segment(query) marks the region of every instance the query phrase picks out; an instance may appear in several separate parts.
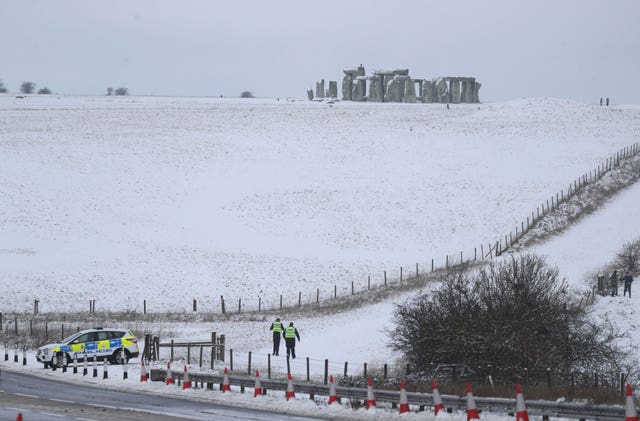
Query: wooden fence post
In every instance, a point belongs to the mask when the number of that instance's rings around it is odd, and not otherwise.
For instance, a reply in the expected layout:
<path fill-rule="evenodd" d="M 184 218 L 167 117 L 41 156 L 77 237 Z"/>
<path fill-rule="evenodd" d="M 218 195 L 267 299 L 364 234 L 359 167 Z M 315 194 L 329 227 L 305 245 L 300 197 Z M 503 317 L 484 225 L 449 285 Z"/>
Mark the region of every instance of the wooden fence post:
<path fill-rule="evenodd" d="M 233 349 L 230 349 L 229 352 L 229 357 L 230 371 L 233 372 Z"/>
<path fill-rule="evenodd" d="M 210 370 L 211 368 L 213 371 L 214 365 L 215 355 L 216 351 L 216 347 L 212 346 L 211 349 Z"/>
<path fill-rule="evenodd" d="M 267 354 L 267 361 L 268 379 L 271 379 L 271 354 Z"/>
<path fill-rule="evenodd" d="M 384 284 L 386 287 L 387 283 L 387 280 L 386 271 L 384 271 Z"/>
<path fill-rule="evenodd" d="M 323 383 L 325 386 L 328 382 L 328 359 L 325 359 L 324 362 L 324 378 Z"/>
<path fill-rule="evenodd" d="M 248 353 L 248 375 L 251 375 L 251 371 L 252 353 L 250 350 Z"/>
<path fill-rule="evenodd" d="M 301 305 L 301 292 L 299 292 L 298 305 L 299 308 Z"/>
<path fill-rule="evenodd" d="M 344 366 L 344 377 L 347 377 L 348 369 L 348 363 L 349 362 L 345 361 Z"/>
<path fill-rule="evenodd" d="M 221 313 L 224 314 L 225 314 L 226 310 L 225 312 L 225 303 L 223 295 L 220 296 L 221 302 Z"/>

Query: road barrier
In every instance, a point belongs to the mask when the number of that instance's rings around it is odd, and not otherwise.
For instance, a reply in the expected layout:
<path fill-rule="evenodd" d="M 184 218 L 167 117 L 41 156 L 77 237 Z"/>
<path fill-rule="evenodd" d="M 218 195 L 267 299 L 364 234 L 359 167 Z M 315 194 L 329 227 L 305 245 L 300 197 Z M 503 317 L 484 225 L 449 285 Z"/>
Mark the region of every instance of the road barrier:
<path fill-rule="evenodd" d="M 547 418 L 593 419 L 611 421 L 625 419 L 625 407 L 621 405 L 602 405 L 534 400 L 526 402 L 527 411 L 529 415 L 538 415 Z M 212 389 L 211 385 L 215 384 L 222 385 L 223 381 L 242 389 L 255 387 L 255 378 L 251 376 L 226 375 L 195 373 L 190 373 L 191 380 L 196 384 L 207 384 L 207 389 Z M 508 414 L 513 414 L 517 407 L 517 399 L 474 397 L 475 405 L 478 411 Z M 329 385 L 293 381 L 293 387 L 297 394 L 307 394 L 312 400 L 317 396 L 330 396 L 331 392 Z M 336 394 L 343 399 L 347 399 L 366 402 L 368 398 L 368 388 L 359 388 L 335 386 Z M 423 410 L 427 407 L 435 407 L 433 394 L 429 393 L 406 392 L 408 404 Z M 466 394 L 462 396 L 448 395 L 440 395 L 440 399 L 448 411 L 456 410 L 467 411 L 467 398 Z M 400 401 L 401 392 L 383 389 L 375 389 L 375 401 L 397 405 Z M 261 381 L 264 395 L 270 390 L 286 392 L 288 388 L 288 381 L 270 380 Z M 165 370 L 157 369 L 151 369 L 151 380 L 158 381 L 165 381 Z M 182 376 L 178 373 L 173 373 L 177 378 Z"/>

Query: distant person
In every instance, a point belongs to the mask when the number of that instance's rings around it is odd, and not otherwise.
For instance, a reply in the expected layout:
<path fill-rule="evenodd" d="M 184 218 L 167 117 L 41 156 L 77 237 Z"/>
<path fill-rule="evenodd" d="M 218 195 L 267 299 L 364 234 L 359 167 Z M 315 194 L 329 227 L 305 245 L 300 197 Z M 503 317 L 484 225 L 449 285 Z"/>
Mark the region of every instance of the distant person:
<path fill-rule="evenodd" d="M 276 318 L 274 322 L 271 325 L 270 329 L 273 333 L 273 350 L 272 355 L 278 356 L 279 354 L 280 339 L 283 331 L 283 326 L 279 318 Z"/>
<path fill-rule="evenodd" d="M 617 270 L 614 270 L 609 280 L 610 281 L 611 295 L 612 296 L 618 296 L 618 277 Z"/>
<path fill-rule="evenodd" d="M 623 279 L 624 283 L 624 288 L 623 295 L 624 297 L 628 291 L 629 294 L 629 298 L 631 298 L 631 285 L 633 281 L 633 278 L 630 272 L 630 271 L 627 270 Z"/>
<path fill-rule="evenodd" d="M 287 357 L 291 356 L 294 360 L 296 357 L 295 353 L 296 337 L 300 342 L 300 336 L 297 330 L 294 326 L 294 322 L 290 322 L 289 326 L 285 328 L 283 332 L 283 336 L 285 339 L 286 349 L 287 353 Z"/>
<path fill-rule="evenodd" d="M 600 101 L 600 106 L 604 105 L 603 104 L 603 99 L 601 96 Z"/>
<path fill-rule="evenodd" d="M 609 97 L 607 97 L 606 100 L 606 106 L 609 106 L 610 100 L 609 102 Z"/>

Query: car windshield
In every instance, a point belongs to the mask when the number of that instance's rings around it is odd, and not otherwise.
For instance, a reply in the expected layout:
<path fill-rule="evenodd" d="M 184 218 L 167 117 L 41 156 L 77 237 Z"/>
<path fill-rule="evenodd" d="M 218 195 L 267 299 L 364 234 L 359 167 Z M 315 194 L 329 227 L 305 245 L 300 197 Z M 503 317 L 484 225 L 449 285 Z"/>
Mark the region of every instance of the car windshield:
<path fill-rule="evenodd" d="M 71 341 L 80 335 L 81 332 L 77 332 L 65 338 L 60 341 L 62 343 L 67 343 Z"/>

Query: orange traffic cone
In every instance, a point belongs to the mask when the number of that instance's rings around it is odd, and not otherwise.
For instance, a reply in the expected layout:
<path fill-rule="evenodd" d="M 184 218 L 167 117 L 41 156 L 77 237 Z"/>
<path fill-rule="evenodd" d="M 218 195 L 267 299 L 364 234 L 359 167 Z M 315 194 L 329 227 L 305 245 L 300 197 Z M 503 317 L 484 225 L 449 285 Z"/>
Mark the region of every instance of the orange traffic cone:
<path fill-rule="evenodd" d="M 516 390 L 517 394 L 516 399 L 516 421 L 529 421 L 528 414 L 525 405 L 524 397 L 522 391 L 521 386 L 518 382 L 516 385 Z"/>
<path fill-rule="evenodd" d="M 625 417 L 625 421 L 638 421 L 637 413 L 633 399 L 632 390 L 630 384 L 626 384 L 626 398 Z"/>
<path fill-rule="evenodd" d="M 140 375 L 140 380 L 141 382 L 145 382 L 148 381 L 148 376 L 147 369 L 144 362 L 144 359 L 141 360 Z"/>
<path fill-rule="evenodd" d="M 399 412 L 401 413 L 410 412 L 407 395 L 405 387 L 405 382 L 401 379 L 400 386 L 400 399 Z"/>
<path fill-rule="evenodd" d="M 444 410 L 444 405 L 440 394 L 437 387 L 435 380 L 432 380 L 432 392 L 434 407 L 434 415 L 437 415 L 440 410 Z"/>
<path fill-rule="evenodd" d="M 228 370 L 225 366 L 223 380 L 222 392 L 224 393 L 225 392 L 230 391 L 230 386 Z"/>
<path fill-rule="evenodd" d="M 339 403 L 339 399 L 337 395 L 336 389 L 333 376 L 331 374 L 330 378 L 329 389 L 329 402 L 328 400 L 329 405 L 335 402 Z"/>
<path fill-rule="evenodd" d="M 376 407 L 376 402 L 374 396 L 372 385 L 372 381 L 369 377 L 367 380 L 367 395 L 366 408 L 369 409 L 372 407 Z"/>
<path fill-rule="evenodd" d="M 189 378 L 189 375 L 187 365 L 184 366 L 183 385 L 183 390 L 191 388 L 191 382 Z"/>
<path fill-rule="evenodd" d="M 22 413 L 18 413 L 16 419 L 16 421 L 23 421 Z"/>
<path fill-rule="evenodd" d="M 286 396 L 286 400 L 288 400 L 292 398 L 295 398 L 295 394 L 292 379 L 292 377 L 290 373 L 288 373 L 288 378 Z"/>
<path fill-rule="evenodd" d="M 255 397 L 259 395 L 263 395 L 263 394 L 259 372 L 260 371 L 256 370 L 256 376 L 254 390 L 254 397 Z"/>
<path fill-rule="evenodd" d="M 480 419 L 478 411 L 476 407 L 470 384 L 466 384 L 467 406 L 467 421 L 471 420 L 472 419 Z"/>
<path fill-rule="evenodd" d="M 171 367 L 171 362 L 169 361 L 167 365 L 166 379 L 165 384 L 166 382 L 166 385 L 174 384 L 174 380 L 172 376 Z"/>

